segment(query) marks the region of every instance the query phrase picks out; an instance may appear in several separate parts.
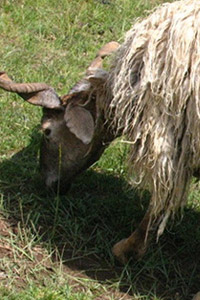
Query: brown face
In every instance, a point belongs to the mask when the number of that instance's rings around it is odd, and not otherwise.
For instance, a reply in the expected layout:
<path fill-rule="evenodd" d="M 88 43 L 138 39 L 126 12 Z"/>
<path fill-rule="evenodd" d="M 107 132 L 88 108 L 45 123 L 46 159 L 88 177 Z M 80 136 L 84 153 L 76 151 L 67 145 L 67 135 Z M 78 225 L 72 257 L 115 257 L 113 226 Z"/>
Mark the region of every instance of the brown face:
<path fill-rule="evenodd" d="M 52 188 L 58 190 L 63 193 L 67 190 L 73 177 L 75 176 L 87 167 L 87 163 L 91 155 L 88 153 L 90 145 L 89 144 L 85 144 L 71 132 L 66 124 L 64 117 L 65 112 L 63 111 L 47 109 L 44 109 L 42 121 L 41 125 L 43 133 L 44 134 L 42 140 L 41 144 L 40 157 L 40 163 L 41 173 L 47 187 Z"/>
<path fill-rule="evenodd" d="M 45 84 L 36 83 L 30 84 L 17 84 L 12 81 L 2 72 L 0 75 L 0 86 L 6 90 L 10 91 L 14 91 L 31 104 L 38 105 L 43 107 L 43 115 L 41 123 L 41 128 L 43 132 L 43 136 L 41 144 L 40 155 L 40 166 L 42 177 L 47 187 L 52 188 L 62 193 L 66 191 L 73 178 L 82 171 L 87 168 L 97 160 L 101 154 L 105 146 L 102 145 L 102 135 L 95 134 L 96 126 L 96 115 L 96 97 L 94 93 L 90 91 L 94 89 L 89 80 L 84 79 L 77 83 L 69 93 L 61 98 L 56 94 L 53 88 L 49 87 Z M 94 135 L 95 138 L 93 142 Z"/>

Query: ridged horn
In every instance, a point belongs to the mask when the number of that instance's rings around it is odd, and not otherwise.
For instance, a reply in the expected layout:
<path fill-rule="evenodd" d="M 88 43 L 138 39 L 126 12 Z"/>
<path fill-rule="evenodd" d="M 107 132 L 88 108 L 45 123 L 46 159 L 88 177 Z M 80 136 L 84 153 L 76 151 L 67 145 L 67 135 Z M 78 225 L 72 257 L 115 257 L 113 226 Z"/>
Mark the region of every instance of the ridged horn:
<path fill-rule="evenodd" d="M 0 71 L 0 79 L 1 79 L 12 82 L 12 79 L 8 77 L 7 73 L 3 71 Z"/>
<path fill-rule="evenodd" d="M 16 83 L 11 80 L 5 72 L 0 71 L 0 88 L 1 88 L 9 92 L 13 92 L 16 93 L 26 101 L 30 103 L 31 104 L 48 108 L 53 109 L 59 109 L 63 110 L 62 104 L 60 99 L 53 88 L 44 83 Z"/>
<path fill-rule="evenodd" d="M 10 81 L 1 78 L 4 76 L 5 77 L 4 73 L 1 77 L 0 75 L 0 87 L 5 90 L 11 92 L 19 93 L 23 93 L 27 94 L 37 92 L 44 90 L 49 89 L 49 87 L 47 84 L 43 83 L 16 83 L 10 80 Z"/>
<path fill-rule="evenodd" d="M 110 55 L 114 52 L 119 48 L 120 44 L 114 41 L 112 41 L 106 44 L 101 48 L 97 54 L 97 56 L 101 56 L 99 57 L 103 58 L 107 56 Z"/>
<path fill-rule="evenodd" d="M 103 65 L 103 59 L 107 56 L 111 55 L 114 52 L 119 48 L 120 44 L 114 41 L 111 41 L 103 46 L 98 52 L 95 59 L 92 62 L 88 68 L 86 73 L 88 73 L 92 72 L 96 69 L 101 69 Z"/>

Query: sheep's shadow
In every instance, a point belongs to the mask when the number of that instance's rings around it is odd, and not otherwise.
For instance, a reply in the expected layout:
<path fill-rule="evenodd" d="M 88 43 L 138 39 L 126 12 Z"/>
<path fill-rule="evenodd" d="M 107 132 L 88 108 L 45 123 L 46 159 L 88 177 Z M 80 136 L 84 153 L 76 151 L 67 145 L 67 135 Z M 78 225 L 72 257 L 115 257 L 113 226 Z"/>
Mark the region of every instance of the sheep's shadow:
<path fill-rule="evenodd" d="M 5 209 L 10 212 L 10 218 L 20 221 L 22 217 L 21 207 L 23 207 L 23 219 L 28 216 L 29 221 L 26 225 L 33 224 L 36 231 L 40 233 L 45 244 L 50 239 L 64 261 L 64 265 L 69 269 L 84 271 L 87 276 L 102 282 L 116 281 L 120 282 L 120 291 L 132 294 L 137 292 L 143 295 L 155 295 L 164 299 L 188 299 L 199 290 L 200 258 L 200 244 L 196 238 L 200 236 L 199 213 L 191 208 L 186 208 L 183 220 L 170 226 L 157 244 L 153 242 L 144 258 L 140 261 L 130 262 L 128 266 L 122 267 L 115 264 L 110 250 L 112 245 L 122 238 L 128 236 L 140 220 L 145 211 L 141 204 L 143 197 L 144 207 L 148 204 L 149 195 L 145 193 L 140 197 L 137 191 L 131 190 L 123 178 L 109 174 L 102 174 L 97 171 L 89 170 L 77 178 L 68 195 L 61 197 L 47 193 L 41 183 L 38 174 L 38 153 L 40 136 L 34 129 L 30 143 L 27 147 L 0 164 L 0 172 L 1 192 L 3 196 Z"/>

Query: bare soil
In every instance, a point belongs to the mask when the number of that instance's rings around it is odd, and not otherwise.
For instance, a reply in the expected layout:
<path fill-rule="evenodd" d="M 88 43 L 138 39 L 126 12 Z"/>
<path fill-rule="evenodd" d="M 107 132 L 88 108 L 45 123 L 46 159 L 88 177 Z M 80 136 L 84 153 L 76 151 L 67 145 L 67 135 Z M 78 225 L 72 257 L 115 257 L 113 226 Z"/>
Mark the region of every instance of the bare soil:
<path fill-rule="evenodd" d="M 2 286 L 8 286 L 12 279 L 12 285 L 17 289 L 24 289 L 27 285 L 27 278 L 31 279 L 37 284 L 45 286 L 53 273 L 60 267 L 60 259 L 54 255 L 50 257 L 45 249 L 41 246 L 37 246 L 30 250 L 30 257 L 26 257 L 25 252 L 19 250 L 26 246 L 19 242 L 18 244 L 12 245 L 11 241 L 14 241 L 19 233 L 19 224 L 14 220 L 8 220 L 0 215 L 0 280 Z M 117 273 L 121 271 L 121 267 L 117 267 L 112 270 L 105 262 L 94 255 L 90 255 L 70 260 L 72 254 L 70 250 L 66 251 L 63 258 L 67 263 L 62 264 L 62 271 L 64 276 L 68 277 L 68 282 L 75 292 L 85 291 L 87 289 L 83 279 L 91 280 L 91 278 L 103 283 L 115 278 Z M 111 298 L 115 299 L 134 300 L 132 296 L 125 292 L 121 292 L 111 288 L 107 284 L 106 289 L 102 288 L 102 292 L 106 290 L 106 294 L 102 295 L 94 299 L 98 300 L 107 300 Z M 32 271 L 38 269 L 38 270 L 33 272 Z"/>

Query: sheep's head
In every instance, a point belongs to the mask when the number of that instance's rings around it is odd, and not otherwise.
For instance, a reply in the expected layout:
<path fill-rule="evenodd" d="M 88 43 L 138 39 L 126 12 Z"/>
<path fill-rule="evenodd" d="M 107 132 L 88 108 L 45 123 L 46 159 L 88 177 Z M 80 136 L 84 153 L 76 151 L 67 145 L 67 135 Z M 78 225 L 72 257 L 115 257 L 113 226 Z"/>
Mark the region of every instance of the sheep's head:
<path fill-rule="evenodd" d="M 65 192 L 68 188 L 73 178 L 82 171 L 94 163 L 100 156 L 105 148 L 104 142 L 111 141 L 111 137 L 102 126 L 101 130 L 98 124 L 99 113 L 96 104 L 96 98 L 95 85 L 103 85 L 107 77 L 107 73 L 101 69 L 101 66 L 103 57 L 114 51 L 118 46 L 116 42 L 111 42 L 103 47 L 99 52 L 96 58 L 89 67 L 84 78 L 73 87 L 67 95 L 59 98 L 54 89 L 43 83 L 25 83 L 19 84 L 12 81 L 4 72 L 0 72 L 0 87 L 7 91 L 14 92 L 18 94 L 29 103 L 43 107 L 43 114 L 41 122 L 41 127 L 43 134 L 40 152 L 40 167 L 42 176 L 47 186 L 54 189 L 59 189 L 60 192 Z"/>
<path fill-rule="evenodd" d="M 94 94 L 90 94 L 90 85 L 88 85 L 88 90 L 77 91 L 62 97 L 61 102 L 62 103 L 60 108 L 51 109 L 44 107 L 41 123 L 41 128 L 43 132 L 40 155 L 40 164 L 41 172 L 47 186 L 55 189 L 59 188 L 62 193 L 67 190 L 73 178 L 82 171 L 87 168 L 99 158 L 105 147 L 102 143 L 102 136 L 99 131 L 98 137 L 93 144 L 94 136 L 98 130 L 96 127 L 97 116 L 96 103 L 96 99 Z M 86 80 L 84 83 L 80 83 L 77 87 L 81 88 L 85 88 Z"/>

